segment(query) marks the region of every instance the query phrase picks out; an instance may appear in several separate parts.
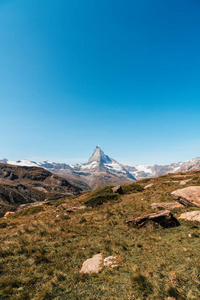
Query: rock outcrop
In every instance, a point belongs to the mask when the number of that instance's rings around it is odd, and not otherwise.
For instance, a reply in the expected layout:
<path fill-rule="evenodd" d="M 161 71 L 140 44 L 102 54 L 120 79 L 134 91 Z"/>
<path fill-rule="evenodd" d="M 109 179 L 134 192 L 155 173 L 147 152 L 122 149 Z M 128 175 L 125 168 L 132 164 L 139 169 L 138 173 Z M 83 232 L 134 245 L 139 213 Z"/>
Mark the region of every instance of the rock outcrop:
<path fill-rule="evenodd" d="M 140 227 L 146 224 L 150 220 L 160 225 L 165 228 L 174 227 L 179 226 L 180 224 L 176 218 L 175 218 L 171 212 L 167 210 L 162 210 L 164 211 L 159 211 L 159 212 L 146 215 L 135 218 L 126 222 L 128 226 L 129 225 L 134 225 L 138 227 Z"/>
<path fill-rule="evenodd" d="M 195 206 L 200 207 L 200 186 L 190 186 L 192 187 L 182 188 L 184 189 L 179 189 L 171 193 L 172 197 L 178 201 L 180 203 L 184 205 Z"/>
<path fill-rule="evenodd" d="M 118 185 L 112 188 L 113 193 L 123 194 L 123 191 L 121 185 Z"/>
<path fill-rule="evenodd" d="M 191 221 L 196 221 L 200 222 L 200 211 L 190 211 L 192 212 L 187 212 L 180 215 L 179 219 L 183 219 Z"/>

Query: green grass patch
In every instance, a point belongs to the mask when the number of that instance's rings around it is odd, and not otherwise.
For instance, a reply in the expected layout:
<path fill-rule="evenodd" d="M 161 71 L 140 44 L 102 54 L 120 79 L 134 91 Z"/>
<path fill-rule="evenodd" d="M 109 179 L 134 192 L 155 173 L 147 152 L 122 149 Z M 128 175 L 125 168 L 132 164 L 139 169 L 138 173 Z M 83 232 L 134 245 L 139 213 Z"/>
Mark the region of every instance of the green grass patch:
<path fill-rule="evenodd" d="M 42 205 L 38 205 L 38 206 L 31 207 L 18 212 L 13 215 L 13 217 L 16 217 L 14 218 L 21 216 L 28 216 L 39 213 L 40 212 L 44 211 L 44 207 Z"/>
<path fill-rule="evenodd" d="M 122 185 L 123 194 L 128 194 L 140 192 L 144 191 L 144 188 L 140 185 L 136 183 L 131 183 L 133 184 L 128 184 Z"/>
<path fill-rule="evenodd" d="M 112 187 L 108 186 L 106 187 L 100 188 L 89 194 L 89 196 L 85 198 L 84 204 L 87 206 L 95 207 L 96 206 L 101 205 L 106 202 L 111 201 L 115 201 L 119 199 L 119 195 L 115 193 L 112 192 Z"/>

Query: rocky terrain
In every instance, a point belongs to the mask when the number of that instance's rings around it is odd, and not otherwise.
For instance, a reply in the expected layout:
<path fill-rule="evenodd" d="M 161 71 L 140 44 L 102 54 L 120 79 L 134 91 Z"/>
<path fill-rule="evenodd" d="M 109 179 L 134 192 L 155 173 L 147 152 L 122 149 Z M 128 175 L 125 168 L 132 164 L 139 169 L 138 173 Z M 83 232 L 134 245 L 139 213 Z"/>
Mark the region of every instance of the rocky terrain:
<path fill-rule="evenodd" d="M 6 211 L 11 210 L 16 210 L 19 205 L 32 202 L 44 200 L 50 198 L 59 198 L 65 195 L 72 195 L 80 192 L 80 188 L 78 188 L 72 185 L 66 180 L 42 168 L 36 167 L 17 166 L 0 163 L 0 215 L 3 215 Z"/>

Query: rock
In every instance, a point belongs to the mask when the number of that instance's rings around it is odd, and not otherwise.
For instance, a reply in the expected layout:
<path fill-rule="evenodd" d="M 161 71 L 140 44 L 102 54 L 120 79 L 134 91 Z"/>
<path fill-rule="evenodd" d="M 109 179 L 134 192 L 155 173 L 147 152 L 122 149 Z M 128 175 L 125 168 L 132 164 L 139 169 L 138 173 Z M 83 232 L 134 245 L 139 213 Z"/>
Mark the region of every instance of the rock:
<path fill-rule="evenodd" d="M 118 185 L 112 188 L 113 193 L 123 194 L 123 191 L 121 185 Z"/>
<path fill-rule="evenodd" d="M 193 179 L 188 179 L 186 180 L 182 180 L 180 183 L 181 186 L 185 185 Z"/>
<path fill-rule="evenodd" d="M 143 188 L 146 189 L 153 186 L 155 184 L 152 183 L 147 185 Z"/>
<path fill-rule="evenodd" d="M 188 177 L 191 177 L 191 175 L 175 175 L 172 177 L 177 178 L 181 178 L 186 177 L 184 178 Z"/>
<path fill-rule="evenodd" d="M 166 228 L 173 227 L 181 225 L 180 224 L 176 218 L 175 218 L 171 212 L 167 210 L 162 210 L 164 211 L 158 211 L 160 212 L 150 214 L 135 218 L 126 222 L 128 226 L 129 225 L 135 225 L 138 227 L 140 227 L 144 225 L 150 220 L 161 225 L 162 227 Z"/>
<path fill-rule="evenodd" d="M 50 201 L 45 201 L 44 204 L 48 205 L 52 205 L 54 204 Z"/>
<path fill-rule="evenodd" d="M 200 211 L 190 211 L 192 212 L 187 212 L 180 215 L 179 219 L 183 219 L 191 221 L 196 221 L 200 222 Z"/>
<path fill-rule="evenodd" d="M 74 213 L 74 210 L 72 209 L 67 209 L 66 212 L 69 213 Z"/>
<path fill-rule="evenodd" d="M 117 262 L 117 256 L 110 256 L 104 259 L 104 266 L 106 267 L 115 268 L 113 267 L 118 267 L 119 265 Z"/>
<path fill-rule="evenodd" d="M 83 264 L 81 269 L 80 272 L 81 273 L 97 273 L 102 269 L 103 265 L 103 257 L 101 253 L 99 254 L 97 254 L 91 258 L 86 260 Z"/>
<path fill-rule="evenodd" d="M 9 211 L 5 213 L 4 217 L 6 217 L 10 215 L 14 214 L 14 212 Z"/>
<path fill-rule="evenodd" d="M 179 189 L 171 193 L 172 197 L 178 201 L 180 203 L 184 205 L 187 205 L 200 207 L 200 186 L 190 186 L 192 187 L 182 188 L 184 189 Z"/>
<path fill-rule="evenodd" d="M 83 205 L 82 206 L 76 207 L 72 207 L 73 210 L 80 210 L 88 208 L 87 207 Z"/>
<path fill-rule="evenodd" d="M 181 204 L 177 202 L 172 202 L 174 203 L 154 203 L 150 205 L 150 207 L 155 209 L 156 208 L 163 208 L 169 210 L 167 209 L 181 208 L 185 207 Z"/>

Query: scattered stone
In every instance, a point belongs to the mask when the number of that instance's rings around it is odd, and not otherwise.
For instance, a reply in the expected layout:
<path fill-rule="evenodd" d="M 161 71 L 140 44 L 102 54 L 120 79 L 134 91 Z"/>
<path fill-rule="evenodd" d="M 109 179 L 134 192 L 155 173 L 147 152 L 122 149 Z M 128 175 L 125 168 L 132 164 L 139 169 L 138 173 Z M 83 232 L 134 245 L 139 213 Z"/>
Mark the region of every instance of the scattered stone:
<path fill-rule="evenodd" d="M 190 177 L 192 176 L 190 175 L 175 175 L 172 177 L 177 178 Z"/>
<path fill-rule="evenodd" d="M 154 203 L 149 206 L 154 209 L 157 208 L 163 208 L 168 210 L 170 209 L 181 208 L 185 207 L 183 205 L 177 202 L 172 202 L 174 203 Z"/>
<path fill-rule="evenodd" d="M 140 227 L 144 225 L 150 220 L 161 225 L 162 227 L 166 228 L 173 227 L 181 225 L 180 224 L 176 218 L 175 218 L 171 212 L 167 210 L 162 210 L 164 211 L 158 211 L 160 212 L 150 214 L 135 218 L 126 222 L 128 226 L 129 225 L 135 225 L 138 227 Z"/>
<path fill-rule="evenodd" d="M 190 186 L 192 187 L 182 188 L 184 189 L 179 189 L 171 193 L 172 197 L 177 200 L 182 204 L 185 205 L 195 206 L 200 207 L 200 186 Z"/>
<path fill-rule="evenodd" d="M 10 215 L 14 214 L 14 212 L 9 211 L 5 213 L 4 217 L 6 217 Z"/>
<path fill-rule="evenodd" d="M 190 211 L 192 212 L 187 212 L 180 215 L 179 219 L 183 219 L 191 221 L 196 221 L 200 222 L 200 211 Z"/>
<path fill-rule="evenodd" d="M 119 265 L 117 262 L 117 256 L 110 256 L 104 259 L 104 266 L 106 267 L 115 268 L 113 267 L 118 267 Z"/>
<path fill-rule="evenodd" d="M 112 188 L 113 193 L 123 194 L 123 191 L 121 185 L 118 185 Z"/>
<path fill-rule="evenodd" d="M 50 201 L 45 201 L 44 204 L 48 205 L 52 205 L 54 204 Z"/>
<path fill-rule="evenodd" d="M 74 213 L 74 210 L 72 209 L 67 209 L 66 212 L 69 213 Z"/>
<path fill-rule="evenodd" d="M 147 185 L 143 188 L 146 189 L 151 187 L 155 184 L 152 183 Z"/>
<path fill-rule="evenodd" d="M 180 183 L 181 186 L 185 185 L 193 179 L 188 179 L 186 180 L 182 180 Z"/>
<path fill-rule="evenodd" d="M 103 257 L 101 253 L 99 254 L 97 254 L 91 258 L 86 260 L 83 264 L 81 269 L 80 272 L 81 273 L 97 273 L 102 269 L 103 265 Z"/>
<path fill-rule="evenodd" d="M 73 210 L 80 210 L 88 208 L 87 207 L 83 205 L 83 206 L 76 207 L 72 207 Z"/>

